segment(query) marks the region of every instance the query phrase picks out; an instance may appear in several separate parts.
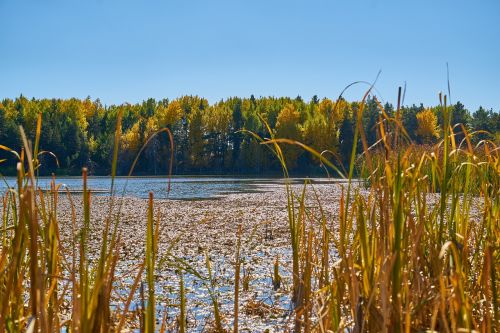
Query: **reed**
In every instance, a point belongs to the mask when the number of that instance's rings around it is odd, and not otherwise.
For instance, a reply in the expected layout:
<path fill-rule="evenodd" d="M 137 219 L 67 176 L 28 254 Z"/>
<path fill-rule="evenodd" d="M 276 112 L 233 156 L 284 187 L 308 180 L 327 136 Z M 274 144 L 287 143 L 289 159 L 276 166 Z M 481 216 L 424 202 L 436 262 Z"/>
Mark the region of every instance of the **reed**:
<path fill-rule="evenodd" d="M 180 287 L 180 303 L 179 324 L 179 333 L 185 333 L 186 331 L 186 303 L 185 290 L 183 274 L 181 272 L 179 281 Z"/>
<path fill-rule="evenodd" d="M 465 137 L 462 143 L 457 144 L 446 97 L 439 95 L 444 112 L 443 140 L 428 150 L 421 149 L 409 140 L 399 122 L 399 112 L 394 119 L 388 116 L 381 105 L 377 132 L 379 140 L 372 148 L 367 146 L 361 122 L 364 100 L 359 107 L 346 192 L 341 199 L 338 221 L 339 231 L 317 236 L 312 229 L 306 235 L 303 226 L 298 241 L 294 238 L 296 224 L 289 224 L 292 235 L 291 246 L 294 252 L 308 254 L 298 257 L 303 278 L 298 282 L 303 293 L 296 305 L 296 332 L 311 330 L 310 317 L 323 318 L 315 323 L 314 329 L 319 331 L 351 329 L 355 332 L 373 331 L 396 332 L 409 332 L 413 330 L 464 331 L 499 331 L 498 302 L 498 280 L 500 257 L 498 236 L 500 232 L 500 176 L 499 150 L 492 141 L 484 141 L 472 148 L 471 134 L 463 129 Z M 309 262 L 316 260 L 310 250 L 310 236 L 321 246 L 321 262 L 328 262 L 329 237 L 338 250 L 339 258 L 331 273 L 314 272 L 310 277 Z M 367 193 L 363 193 L 351 185 L 356 161 L 366 172 L 368 182 Z M 317 219 L 299 209 L 299 215 L 306 218 L 294 220 L 303 225 L 319 226 L 318 231 L 325 230 L 324 213 Z M 320 287 L 327 278 L 332 281 L 331 285 L 318 291 L 316 300 L 309 295 L 310 278 Z M 267 145 L 289 144 L 303 146 L 295 141 L 272 138 L 261 142 Z M 296 205 L 303 206 L 305 189 L 296 198 Z M 329 304 L 328 309 L 314 313 L 313 305 L 322 310 L 326 298 Z M 363 145 L 363 154 L 356 155 L 358 140 Z M 471 210 L 480 211 L 481 219 L 471 217 Z M 311 152 L 320 158 L 322 154 Z"/>
<path fill-rule="evenodd" d="M 446 96 L 440 96 L 444 116 L 443 139 L 435 145 L 422 147 L 412 142 L 401 124 L 399 106 L 395 116 L 390 118 L 378 101 L 380 111 L 376 144 L 368 147 L 362 124 L 364 102 L 372 89 L 371 85 L 357 110 L 352 153 L 347 171 L 306 145 L 286 138 L 276 138 L 262 118 L 270 139 L 249 133 L 274 154 L 281 165 L 285 179 L 289 178 L 284 151 L 287 145 L 295 145 L 314 155 L 327 168 L 346 178 L 335 217 L 330 219 L 322 207 L 323 200 L 308 181 L 300 189 L 285 181 L 291 260 L 291 278 L 292 322 L 295 332 L 359 332 L 472 331 L 491 332 L 500 331 L 500 162 L 499 149 L 493 141 L 484 140 L 472 146 L 474 134 L 461 127 L 464 139 L 458 142 L 455 129 L 461 125 L 452 124 Z M 87 169 L 82 170 L 83 193 L 80 207 L 76 207 L 69 192 L 65 193 L 70 203 L 72 242 L 63 245 L 60 239 L 59 202 L 62 191 L 52 179 L 49 192 L 37 189 L 37 171 L 40 166 L 39 147 L 42 124 L 39 116 L 33 145 L 20 128 L 23 149 L 19 153 L 0 145 L 17 159 L 17 189 L 9 189 L 2 197 L 0 272 L 0 331 L 15 332 L 51 332 L 64 330 L 74 332 L 104 332 L 126 330 L 128 322 L 136 319 L 130 310 L 131 304 L 143 302 L 140 318 L 140 331 L 153 332 L 157 330 L 157 300 L 155 275 L 166 265 L 178 271 L 180 308 L 177 327 L 179 332 L 189 331 L 184 275 L 193 275 L 207 288 L 212 303 L 215 332 L 225 331 L 216 281 L 209 255 L 205 253 L 205 274 L 200 273 L 201 267 L 192 267 L 185 259 L 158 253 L 159 219 L 154 219 L 154 197 L 150 195 L 144 219 L 146 231 L 144 256 L 139 260 L 134 278 L 121 307 L 113 307 L 111 300 L 120 278 L 115 271 L 119 260 L 121 204 L 117 205 L 113 195 L 103 229 L 101 247 L 92 261 L 88 244 L 92 229 L 92 194 L 87 185 Z M 238 332 L 242 235 L 240 226 L 236 238 L 234 291 L 233 332 Z M 272 289 L 284 290 L 282 274 L 285 269 L 276 257 L 272 271 Z M 112 173 L 115 177 L 121 127 L 118 120 L 115 134 Z M 245 263 L 241 280 L 243 292 L 250 289 L 251 261 Z M 357 167 L 366 175 L 366 189 L 354 184 Z M 311 201 L 317 202 L 316 208 L 309 206 Z M 160 329 L 166 330 L 165 318 Z M 69 315 L 62 321 L 62 313 Z M 358 144 L 363 151 L 358 155 Z"/>
<path fill-rule="evenodd" d="M 237 240 L 235 260 L 235 264 L 234 287 L 234 306 L 233 315 L 234 317 L 233 332 L 236 333 L 238 332 L 239 306 L 240 277 L 241 263 L 241 259 L 240 255 L 241 247 L 241 242 L 242 228 L 239 224 L 237 234 Z"/>
<path fill-rule="evenodd" d="M 279 272 L 279 260 L 277 256 L 274 263 L 273 272 L 273 278 L 272 280 L 273 284 L 273 288 L 276 292 L 281 286 L 281 284 L 282 278 Z"/>
<path fill-rule="evenodd" d="M 8 191 L 3 198 L 3 216 L 2 245 L 0 259 L 0 269 L 2 273 L 0 288 L 0 330 L 11 332 L 31 331 L 42 332 L 60 331 L 64 328 L 69 331 L 78 332 L 107 332 L 115 329 L 119 331 L 124 327 L 129 307 L 142 275 L 144 265 L 140 266 L 139 272 L 126 302 L 124 311 L 115 321 L 112 316 L 111 297 L 116 282 L 115 269 L 118 259 L 118 247 L 121 241 L 115 226 L 111 241 L 107 240 L 113 212 L 112 199 L 103 234 L 100 252 L 94 262 L 89 261 L 88 239 L 91 228 L 91 193 L 87 185 L 87 169 L 82 170 L 82 220 L 78 224 L 75 206 L 69 192 L 66 193 L 71 204 L 72 229 L 74 237 L 69 245 L 70 253 L 69 257 L 60 242 L 59 236 L 58 203 L 60 191 L 53 178 L 48 193 L 38 189 L 36 175 L 39 165 L 38 156 L 44 152 L 38 152 L 41 132 L 41 117 L 38 117 L 35 138 L 33 147 L 21 127 L 19 132 L 23 142 L 23 150 L 19 154 L 2 145 L 0 149 L 10 151 L 18 160 L 17 189 Z M 149 286 L 154 286 L 151 262 L 155 260 L 155 240 L 158 234 L 158 225 L 151 237 L 151 216 L 148 216 L 148 247 L 146 254 Z M 154 288 L 150 288 L 150 299 L 148 303 L 148 327 L 154 332 L 155 315 L 154 310 Z M 65 322 L 60 322 L 60 315 L 67 310 L 65 303 L 69 299 L 70 319 Z M 113 179 L 115 175 L 119 139 L 115 143 L 113 158 Z M 121 130 L 120 121 L 115 132 L 118 139 Z M 25 307 L 24 299 L 27 295 L 29 301 Z M 69 273 L 69 279 L 64 278 L 65 273 Z"/>
<path fill-rule="evenodd" d="M 154 279 L 155 273 L 156 245 L 157 232 L 155 232 L 153 212 L 153 193 L 149 192 L 149 199 L 147 223 L 147 235 L 145 255 L 146 257 L 146 267 L 148 291 L 148 299 L 145 317 L 146 319 L 145 333 L 150 333 L 155 332 L 156 313 L 155 294 L 155 283 Z"/>

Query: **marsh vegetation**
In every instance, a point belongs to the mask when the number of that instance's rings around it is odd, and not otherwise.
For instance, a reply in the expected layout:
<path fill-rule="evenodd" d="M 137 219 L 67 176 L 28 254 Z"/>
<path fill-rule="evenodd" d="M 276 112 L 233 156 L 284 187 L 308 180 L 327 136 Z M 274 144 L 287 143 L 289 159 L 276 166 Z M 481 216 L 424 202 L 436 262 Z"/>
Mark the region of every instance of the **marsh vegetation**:
<path fill-rule="evenodd" d="M 344 185 L 331 185 L 334 196 L 328 196 L 328 184 L 318 188 L 306 182 L 302 187 L 285 183 L 282 189 L 283 205 L 274 207 L 274 219 L 250 229 L 243 219 L 235 219 L 231 229 L 212 223 L 218 219 L 209 215 L 198 216 L 195 237 L 208 236 L 192 256 L 174 249 L 182 239 L 174 231 L 171 238 L 159 237 L 165 231 L 160 206 L 169 204 L 150 197 L 140 202 L 141 214 L 135 213 L 136 228 L 142 228 L 142 242 L 129 243 L 131 229 L 124 228 L 122 210 L 128 199 L 113 196 L 104 201 L 95 199 L 87 185 L 88 170 L 82 170 L 82 195 L 76 198 L 59 189 L 55 179 L 48 192 L 37 188 L 37 173 L 41 166 L 39 143 L 44 131 L 40 113 L 31 142 L 21 127 L 22 150 L 16 151 L 4 146 L 0 148 L 17 159 L 17 187 L 3 194 L 0 267 L 0 331 L 39 331 L 108 332 L 135 328 L 145 332 L 202 330 L 215 332 L 239 331 L 240 318 L 255 315 L 264 322 L 282 318 L 273 330 L 301 332 L 352 332 L 473 331 L 491 332 L 500 330 L 499 294 L 500 262 L 500 153 L 494 140 L 484 133 L 469 132 L 466 126 L 453 123 L 453 109 L 447 106 L 446 96 L 441 97 L 442 128 L 437 131 L 437 120 L 430 119 L 430 128 L 439 134 L 426 137 L 426 146 L 418 145 L 404 126 L 400 106 L 390 113 L 373 97 L 369 100 L 379 109 L 371 133 L 365 132 L 365 110 L 369 90 L 353 113 L 352 140 L 346 168 L 342 167 L 342 159 L 327 159 L 328 154 L 270 127 L 264 116 L 260 120 L 265 136 L 249 129 L 240 134 L 248 135 L 259 149 L 267 150 L 278 163 L 285 179 L 289 178 L 288 161 L 304 151 L 330 172 L 346 179 Z M 206 292 L 206 304 L 211 314 L 200 329 L 190 314 L 197 301 L 196 296 L 188 295 L 193 283 L 199 283 Z M 268 287 L 268 295 L 284 294 L 287 308 L 244 296 L 253 286 Z M 118 168 L 123 114 L 118 111 L 109 172 L 114 179 Z M 176 283 L 171 285 L 170 302 L 165 302 L 157 291 L 166 270 Z M 171 142 L 169 167 L 172 171 L 173 135 L 167 127 L 152 133 L 147 142 L 160 133 L 166 133 Z M 264 240 L 269 248 L 284 249 L 279 253 L 269 251 L 257 252 L 252 242 Z M 251 275 L 263 267 L 259 265 L 268 265 L 268 279 L 260 281 Z M 252 270 L 252 256 L 268 256 Z M 96 215 L 102 220 L 98 234 L 92 226 Z M 340 114 L 340 98 L 332 107 L 332 114 Z M 360 185 L 352 182 L 355 175 L 362 176 L 366 181 Z M 132 162 L 132 169 L 141 158 L 143 149 L 138 149 L 138 154 Z M 210 245 L 222 239 L 228 241 L 224 248 Z M 225 261 L 224 272 L 218 269 L 217 256 Z M 262 203 L 258 203 L 250 213 L 255 215 Z M 222 208 L 230 214 L 233 208 L 228 204 Z M 295 111 L 289 110 L 283 114 L 293 118 Z M 278 237 L 274 228 L 287 233 Z M 61 230 L 65 230 L 65 241 L 61 241 Z"/>

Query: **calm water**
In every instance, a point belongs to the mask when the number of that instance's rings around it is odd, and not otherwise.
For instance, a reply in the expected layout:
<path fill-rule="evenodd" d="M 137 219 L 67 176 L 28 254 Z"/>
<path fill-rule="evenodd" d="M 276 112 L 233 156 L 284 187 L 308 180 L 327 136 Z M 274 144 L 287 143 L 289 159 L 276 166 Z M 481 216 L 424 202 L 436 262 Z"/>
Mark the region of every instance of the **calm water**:
<path fill-rule="evenodd" d="M 136 178 L 115 178 L 115 184 L 116 194 L 143 198 L 147 198 L 150 191 L 154 193 L 155 198 L 163 198 L 188 200 L 205 199 L 212 199 L 231 193 L 242 193 L 264 191 L 270 186 L 283 184 L 283 180 L 274 178 L 236 178 L 214 177 L 173 177 L 171 181 L 171 191 L 167 194 L 167 186 L 168 182 L 167 178 L 134 177 Z M 93 190 L 98 195 L 109 195 L 109 191 L 111 186 L 111 177 L 89 177 L 88 182 L 88 187 Z M 82 182 L 81 178 L 74 177 L 62 177 L 57 179 L 55 183 L 62 184 L 72 191 L 77 192 L 82 190 Z M 16 183 L 15 178 L 7 178 L 4 180 L 0 180 L 0 193 L 4 193 L 7 189 L 7 186 L 14 187 Z M 49 186 L 51 178 L 39 178 L 38 183 L 38 187 L 46 190 Z M 303 182 L 303 179 L 294 179 L 293 182 L 299 183 Z M 321 182 L 326 180 L 315 179 L 316 182 Z"/>

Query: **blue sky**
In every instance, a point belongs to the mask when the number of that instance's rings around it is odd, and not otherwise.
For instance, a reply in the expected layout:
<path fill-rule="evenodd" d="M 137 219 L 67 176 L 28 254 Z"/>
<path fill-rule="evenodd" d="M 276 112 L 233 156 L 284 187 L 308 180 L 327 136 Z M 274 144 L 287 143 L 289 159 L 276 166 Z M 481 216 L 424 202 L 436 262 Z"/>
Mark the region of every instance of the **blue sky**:
<path fill-rule="evenodd" d="M 382 70 L 377 86 L 381 99 L 395 104 L 398 85 L 408 84 L 405 104 L 422 102 L 429 105 L 437 104 L 439 91 L 446 91 L 446 61 L 450 67 L 452 101 L 461 100 L 472 112 L 480 105 L 500 111 L 500 1 L 421 1 L 346 1 L 276 1 L 272 0 L 190 1 L 64 0 L 28 1 L 0 0 L 0 98 L 24 95 L 28 97 L 86 97 L 99 98 L 105 103 L 137 102 L 149 97 L 172 98 L 185 94 L 199 94 L 213 102 L 228 96 L 301 96 L 307 99 L 314 95 L 336 98 L 344 86 L 356 80 L 372 81 Z M 350 100 L 360 99 L 364 88 L 358 87 L 349 91 L 346 97 Z"/>

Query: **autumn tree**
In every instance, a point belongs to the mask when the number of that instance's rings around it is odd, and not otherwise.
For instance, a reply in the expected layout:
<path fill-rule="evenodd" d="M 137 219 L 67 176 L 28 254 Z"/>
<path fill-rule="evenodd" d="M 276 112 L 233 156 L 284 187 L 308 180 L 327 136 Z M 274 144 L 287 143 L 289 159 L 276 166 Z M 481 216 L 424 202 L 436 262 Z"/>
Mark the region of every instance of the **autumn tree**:
<path fill-rule="evenodd" d="M 203 127 L 206 132 L 207 146 L 210 153 L 208 157 L 210 160 L 211 165 L 217 169 L 220 169 L 224 167 L 226 160 L 226 154 L 228 147 L 228 134 L 230 131 L 232 120 L 232 110 L 227 106 L 222 103 L 220 103 L 207 109 L 203 116 Z"/>
<path fill-rule="evenodd" d="M 431 143 L 434 139 L 439 137 L 437 117 L 434 112 L 430 108 L 420 112 L 416 114 L 417 124 L 416 134 L 420 140 L 424 143 Z"/>
<path fill-rule="evenodd" d="M 184 113 L 179 102 L 180 101 L 175 100 L 171 102 L 166 107 L 163 105 L 159 105 L 155 113 L 156 118 L 160 127 L 172 126 L 183 118 Z"/>
<path fill-rule="evenodd" d="M 285 106 L 278 115 L 275 132 L 275 137 L 298 141 L 302 141 L 302 130 L 299 121 L 301 116 L 292 103 L 285 105 Z M 304 150 L 294 145 L 283 145 L 282 147 L 287 165 L 291 170 L 297 166 L 297 160 Z"/>
<path fill-rule="evenodd" d="M 333 152 L 336 152 L 338 147 L 339 131 L 341 124 L 344 110 L 348 108 L 348 104 L 342 100 L 337 103 L 332 102 L 330 99 L 325 98 L 321 102 L 315 112 L 309 115 L 308 119 L 304 122 L 304 139 L 305 143 L 313 148 L 320 153 L 326 150 Z"/>

